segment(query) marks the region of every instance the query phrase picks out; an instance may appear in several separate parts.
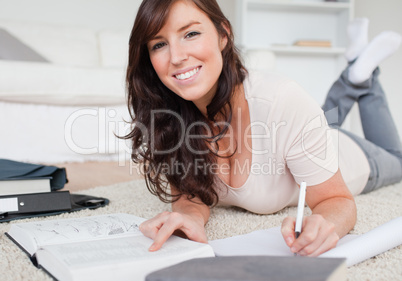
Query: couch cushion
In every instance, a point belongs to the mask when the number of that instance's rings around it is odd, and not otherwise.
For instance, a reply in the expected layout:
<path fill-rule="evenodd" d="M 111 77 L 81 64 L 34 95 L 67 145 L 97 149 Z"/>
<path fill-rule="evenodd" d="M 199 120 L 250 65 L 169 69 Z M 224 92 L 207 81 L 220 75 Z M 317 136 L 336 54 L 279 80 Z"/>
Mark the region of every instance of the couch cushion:
<path fill-rule="evenodd" d="M 21 22 L 4 20 L 0 20 L 0 27 L 6 30 L 11 34 L 16 37 L 27 45 L 34 49 L 41 55 L 53 63 L 76 66 L 99 66 L 99 54 L 96 33 L 90 29 L 78 27 L 72 27 L 34 23 L 30 22 Z"/>
<path fill-rule="evenodd" d="M 50 163 L 96 161 L 115 161 L 120 160 L 123 164 L 130 159 L 130 142 L 118 138 L 114 135 L 122 136 L 128 133 L 130 125 L 123 120 L 130 120 L 126 105 L 107 106 L 103 107 L 91 106 L 61 106 L 28 104 L 8 103 L 0 101 L 0 127 L 4 133 L 0 139 L 0 158 L 36 163 Z"/>
<path fill-rule="evenodd" d="M 30 61 L 45 62 L 49 61 L 39 54 L 34 50 L 22 42 L 4 29 L 0 28 L 0 59 L 5 60 L 15 60 Z"/>
<path fill-rule="evenodd" d="M 130 32 L 130 30 L 103 30 L 98 33 L 98 35 L 101 65 L 107 67 L 126 67 L 128 60 L 128 47 Z"/>
<path fill-rule="evenodd" d="M 77 105 L 94 105 L 121 104 L 125 103 L 125 73 L 123 68 L 117 69 L 78 67 L 32 62 L 10 61 L 0 60 L 0 101 L 26 102 L 44 104 Z"/>

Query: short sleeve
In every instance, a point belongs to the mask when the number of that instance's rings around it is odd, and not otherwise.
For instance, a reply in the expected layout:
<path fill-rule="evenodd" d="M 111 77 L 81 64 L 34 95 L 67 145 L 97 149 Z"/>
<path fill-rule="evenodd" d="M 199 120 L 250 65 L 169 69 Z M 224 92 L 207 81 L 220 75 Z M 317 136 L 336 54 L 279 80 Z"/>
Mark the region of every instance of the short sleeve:
<path fill-rule="evenodd" d="M 338 155 L 334 146 L 331 132 L 324 114 L 322 110 L 313 98 L 309 95 L 296 83 L 292 82 L 285 89 L 278 98 L 275 107 L 281 117 L 280 118 L 284 124 L 282 132 L 278 131 L 278 137 L 283 145 L 283 149 L 282 153 L 290 172 L 297 183 L 304 181 L 309 185 L 314 185 L 322 183 L 332 177 L 338 170 Z"/>

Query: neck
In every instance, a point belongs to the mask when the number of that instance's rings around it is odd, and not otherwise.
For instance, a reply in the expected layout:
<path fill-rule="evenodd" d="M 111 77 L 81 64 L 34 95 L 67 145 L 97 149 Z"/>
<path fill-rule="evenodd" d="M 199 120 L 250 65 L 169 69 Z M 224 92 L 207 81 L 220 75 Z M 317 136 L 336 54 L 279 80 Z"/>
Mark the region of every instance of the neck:
<path fill-rule="evenodd" d="M 243 109 L 246 104 L 243 85 L 241 84 L 237 86 L 236 87 L 234 93 L 231 99 L 232 112 L 233 116 L 237 115 L 237 109 Z M 208 98 L 206 97 L 202 100 L 193 101 L 193 102 L 200 112 L 206 117 L 207 117 L 207 106 L 211 103 L 212 99 L 212 97 Z M 221 119 L 219 118 L 221 117 L 217 116 L 217 120 Z"/>

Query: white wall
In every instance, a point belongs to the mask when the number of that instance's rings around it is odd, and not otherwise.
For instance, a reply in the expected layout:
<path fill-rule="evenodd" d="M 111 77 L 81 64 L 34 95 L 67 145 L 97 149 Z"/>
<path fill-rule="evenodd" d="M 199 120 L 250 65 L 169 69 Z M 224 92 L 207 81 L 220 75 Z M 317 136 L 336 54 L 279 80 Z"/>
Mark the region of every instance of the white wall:
<path fill-rule="evenodd" d="M 53 23 L 63 25 L 83 26 L 96 29 L 109 28 L 131 28 L 134 21 L 137 10 L 143 0 L 0 0 L 0 20 L 3 19 L 25 21 L 31 21 L 43 23 Z M 234 21 L 234 0 L 217 0 L 229 19 Z"/>
<path fill-rule="evenodd" d="M 89 27 L 97 30 L 104 28 L 131 28 L 138 8 L 142 0 L 0 0 L 0 19 L 31 21 L 43 23 L 53 23 L 63 25 L 68 25 Z"/>

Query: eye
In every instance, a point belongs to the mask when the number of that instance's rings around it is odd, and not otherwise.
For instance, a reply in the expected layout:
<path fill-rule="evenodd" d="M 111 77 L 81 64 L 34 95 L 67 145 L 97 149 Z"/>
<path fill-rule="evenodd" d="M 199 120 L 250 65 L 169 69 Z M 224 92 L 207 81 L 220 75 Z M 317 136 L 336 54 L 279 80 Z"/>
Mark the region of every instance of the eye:
<path fill-rule="evenodd" d="M 200 34 L 199 32 L 193 31 L 188 33 L 187 33 L 185 37 L 187 38 L 191 38 Z"/>
<path fill-rule="evenodd" d="M 152 46 L 152 50 L 156 50 L 161 48 L 165 46 L 166 44 L 162 42 L 158 43 L 157 43 Z"/>

